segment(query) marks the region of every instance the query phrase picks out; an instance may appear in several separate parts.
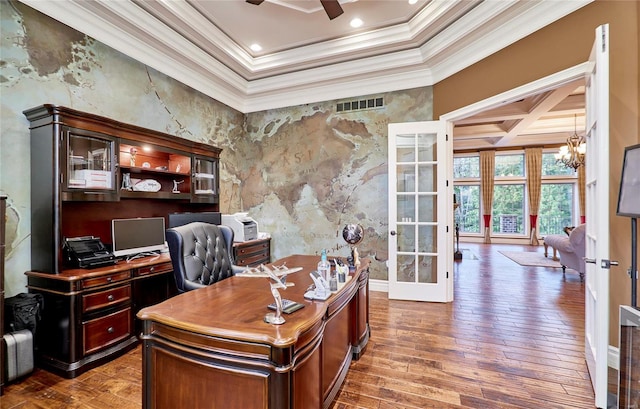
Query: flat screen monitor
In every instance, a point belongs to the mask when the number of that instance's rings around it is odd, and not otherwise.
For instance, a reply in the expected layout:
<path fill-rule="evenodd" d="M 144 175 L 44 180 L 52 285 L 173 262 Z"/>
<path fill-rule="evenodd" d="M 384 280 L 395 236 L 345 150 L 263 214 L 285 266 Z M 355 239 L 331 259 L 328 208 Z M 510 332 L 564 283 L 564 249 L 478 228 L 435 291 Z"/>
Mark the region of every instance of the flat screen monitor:
<path fill-rule="evenodd" d="M 136 255 L 143 253 L 162 251 L 165 247 L 165 221 L 163 217 L 153 217 L 149 218 L 112 219 L 112 236 L 113 254 L 117 257 Z"/>
<path fill-rule="evenodd" d="M 171 228 L 191 223 L 192 222 L 203 222 L 217 225 L 221 224 L 221 212 L 189 212 L 187 213 L 169 213 L 168 218 L 169 228 Z"/>
<path fill-rule="evenodd" d="M 640 144 L 629 146 L 625 148 L 623 165 L 619 193 L 617 212 L 617 216 L 625 216 L 633 218 L 640 218 L 640 200 L 637 199 L 640 197 Z"/>

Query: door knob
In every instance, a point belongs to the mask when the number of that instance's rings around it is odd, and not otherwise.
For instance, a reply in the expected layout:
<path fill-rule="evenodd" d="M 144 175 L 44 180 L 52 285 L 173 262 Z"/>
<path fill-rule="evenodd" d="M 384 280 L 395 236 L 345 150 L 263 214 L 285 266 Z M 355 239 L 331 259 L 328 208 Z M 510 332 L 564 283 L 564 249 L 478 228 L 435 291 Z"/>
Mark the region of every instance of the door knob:
<path fill-rule="evenodd" d="M 394 235 L 395 237 L 396 233 L 395 231 L 391 231 L 390 233 L 393 237 Z"/>

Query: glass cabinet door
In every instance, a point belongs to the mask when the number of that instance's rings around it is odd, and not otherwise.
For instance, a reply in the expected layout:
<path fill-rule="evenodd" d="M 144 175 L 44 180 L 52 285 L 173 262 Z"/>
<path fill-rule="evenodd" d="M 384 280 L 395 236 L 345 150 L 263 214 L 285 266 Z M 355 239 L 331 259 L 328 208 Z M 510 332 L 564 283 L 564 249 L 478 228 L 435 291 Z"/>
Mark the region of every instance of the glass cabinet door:
<path fill-rule="evenodd" d="M 67 192 L 76 192 L 80 193 L 88 191 L 108 194 L 115 191 L 116 164 L 114 154 L 115 140 L 98 134 L 79 133 L 72 130 L 66 130 L 64 139 L 66 142 L 63 150 L 67 165 L 62 167 L 65 174 L 63 178 L 63 190 Z M 73 200 L 79 199 L 79 197 L 66 197 Z"/>
<path fill-rule="evenodd" d="M 193 185 L 192 194 L 192 201 L 197 202 L 203 202 L 212 203 L 217 202 L 219 194 L 218 187 L 218 160 L 216 159 L 195 156 L 192 162 L 193 164 L 193 174 L 192 181 Z"/>

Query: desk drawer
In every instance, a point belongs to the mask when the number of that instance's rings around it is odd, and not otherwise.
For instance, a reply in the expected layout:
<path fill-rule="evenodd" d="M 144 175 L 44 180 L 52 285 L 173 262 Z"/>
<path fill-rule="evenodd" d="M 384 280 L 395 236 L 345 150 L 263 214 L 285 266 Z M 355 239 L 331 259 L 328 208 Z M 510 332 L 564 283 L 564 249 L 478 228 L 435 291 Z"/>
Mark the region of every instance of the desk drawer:
<path fill-rule="evenodd" d="M 143 276 L 153 274 L 157 274 L 169 272 L 173 271 L 173 267 L 171 262 L 165 262 L 159 264 L 142 267 L 137 269 L 136 276 Z"/>
<path fill-rule="evenodd" d="M 234 243 L 235 264 L 241 266 L 256 266 L 260 264 L 265 264 L 270 262 L 270 239 L 262 239 L 254 241 Z"/>
<path fill-rule="evenodd" d="M 236 252 L 240 258 L 243 255 L 247 255 L 259 252 L 263 252 L 269 249 L 270 245 L 269 241 L 263 241 L 258 243 L 246 245 L 236 245 Z"/>
<path fill-rule="evenodd" d="M 87 289 L 101 286 L 111 284 L 129 279 L 130 277 L 130 271 L 129 270 L 125 271 L 102 276 L 90 278 L 82 279 L 82 288 Z"/>
<path fill-rule="evenodd" d="M 121 286 L 110 288 L 106 290 L 84 295 L 82 297 L 83 312 L 85 313 L 100 309 L 108 306 L 117 304 L 131 299 L 131 284 L 126 284 Z"/>
<path fill-rule="evenodd" d="M 99 318 L 83 323 L 83 351 L 85 355 L 89 354 L 125 339 L 131 336 L 132 331 L 131 326 L 131 307 L 127 308 L 104 317 Z"/>
<path fill-rule="evenodd" d="M 270 262 L 270 253 L 268 249 L 260 253 L 240 256 L 237 257 L 236 261 L 236 265 L 243 266 L 255 266 L 261 264 L 266 264 Z"/>

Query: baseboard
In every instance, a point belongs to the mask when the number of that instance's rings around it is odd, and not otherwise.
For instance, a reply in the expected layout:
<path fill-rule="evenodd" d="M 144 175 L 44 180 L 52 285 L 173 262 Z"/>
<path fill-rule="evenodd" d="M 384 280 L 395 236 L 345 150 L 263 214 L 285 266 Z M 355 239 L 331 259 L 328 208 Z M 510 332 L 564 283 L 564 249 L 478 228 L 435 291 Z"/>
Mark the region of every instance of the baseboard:
<path fill-rule="evenodd" d="M 370 279 L 369 282 L 369 287 L 370 291 L 372 291 L 383 292 L 388 293 L 388 280 Z"/>
<path fill-rule="evenodd" d="M 619 370 L 619 348 L 609 345 L 608 348 L 608 352 L 607 357 L 608 367 L 612 368 L 616 370 Z"/>

